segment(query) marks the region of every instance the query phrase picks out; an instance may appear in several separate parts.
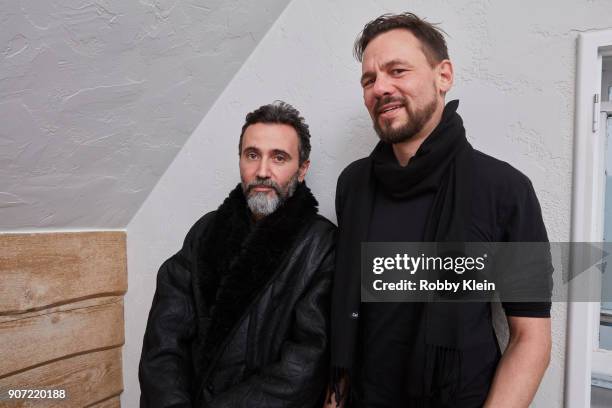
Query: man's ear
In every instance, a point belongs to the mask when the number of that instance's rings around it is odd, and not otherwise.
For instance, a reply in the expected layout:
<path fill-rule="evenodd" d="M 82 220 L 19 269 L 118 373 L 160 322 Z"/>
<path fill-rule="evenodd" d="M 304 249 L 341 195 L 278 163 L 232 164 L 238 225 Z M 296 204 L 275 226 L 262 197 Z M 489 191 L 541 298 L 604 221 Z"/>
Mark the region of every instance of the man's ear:
<path fill-rule="evenodd" d="M 447 59 L 440 61 L 436 69 L 437 71 L 437 80 L 439 89 L 443 95 L 447 93 L 451 88 L 453 84 L 454 80 L 454 68 L 451 61 Z"/>
<path fill-rule="evenodd" d="M 298 181 L 301 182 L 303 182 L 307 173 L 310 164 L 310 160 L 305 160 L 307 161 L 303 162 L 299 169 L 298 177 Z"/>

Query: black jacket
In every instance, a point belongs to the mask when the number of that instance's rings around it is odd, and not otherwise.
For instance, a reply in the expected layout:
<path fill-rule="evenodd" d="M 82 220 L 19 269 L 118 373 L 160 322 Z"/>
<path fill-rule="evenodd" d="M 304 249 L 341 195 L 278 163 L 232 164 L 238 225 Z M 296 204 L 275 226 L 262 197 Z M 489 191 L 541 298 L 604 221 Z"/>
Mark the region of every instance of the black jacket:
<path fill-rule="evenodd" d="M 141 389 L 141 407 L 314 407 L 321 403 L 325 389 L 329 364 L 328 349 L 330 286 L 334 263 L 335 225 L 316 213 L 316 202 L 307 191 L 308 200 L 314 201 L 315 211 L 277 211 L 269 217 L 277 219 L 246 234 L 248 239 L 232 244 L 232 233 L 222 234 L 232 229 L 237 209 L 226 205 L 231 196 L 218 211 L 205 215 L 190 230 L 180 251 L 164 263 L 158 273 L 156 290 L 147 325 L 139 370 Z M 231 256 L 230 280 L 222 276 L 215 284 L 213 267 L 206 265 L 206 253 L 215 262 L 231 249 L 236 244 L 239 254 Z M 291 199 L 304 194 L 298 191 Z M 257 279 L 243 278 L 254 274 Z"/>
<path fill-rule="evenodd" d="M 433 343 L 434 347 L 427 347 L 421 355 L 428 361 L 427 370 L 416 370 L 410 365 L 422 360 L 411 358 L 404 371 L 410 380 L 405 389 L 413 388 L 414 401 L 405 402 L 406 406 L 438 406 L 439 401 L 428 397 L 448 396 L 459 407 L 475 405 L 463 402 L 483 396 L 481 385 L 485 385 L 485 396 L 499 358 L 495 334 L 492 327 L 490 305 L 482 302 L 450 303 L 427 303 L 423 315 L 436 313 L 442 318 L 434 320 L 447 327 L 453 327 L 448 322 L 455 322 L 458 328 L 469 328 L 455 337 L 449 336 L 433 324 L 429 324 L 421 331 L 426 339 L 411 346 L 414 351 L 419 344 Z M 336 252 L 336 265 L 334 282 L 343 282 L 334 285 L 332 307 L 331 358 L 334 375 L 330 384 L 339 391 L 340 380 L 347 376 L 359 379 L 363 349 L 359 347 L 359 336 L 363 334 L 361 310 L 361 257 L 354 255 L 360 253 L 361 243 L 368 241 L 370 224 L 378 185 L 373 170 L 373 161 L 370 156 L 352 163 L 344 169 L 338 179 L 336 194 L 336 209 L 339 229 Z M 528 178 L 510 165 L 473 149 L 470 155 L 469 190 L 470 203 L 465 242 L 548 242 L 539 204 L 532 185 Z M 533 253 L 541 263 L 536 263 L 538 276 L 529 272 L 536 272 L 532 266 L 514 274 L 516 282 L 529 282 L 532 292 L 542 296 L 553 270 L 548 254 L 541 252 L 542 245 Z M 527 317 L 549 317 L 551 302 L 502 302 L 507 315 Z M 453 392 L 442 392 L 443 388 L 454 383 L 448 379 L 451 372 L 461 375 Z M 435 342 L 456 341 L 458 353 L 447 353 L 452 347 L 436 347 Z M 360 396 L 353 385 L 348 396 L 354 400 Z M 384 319 L 389 325 L 398 324 L 377 313 L 373 318 Z M 490 361 L 494 368 L 487 373 L 483 367 Z M 470 382 L 465 380 L 479 374 L 480 379 Z M 450 318 L 442 315 L 448 309 Z M 436 310 L 431 307 L 437 305 L 442 306 Z M 520 279 L 515 276 L 524 276 L 530 278 Z M 454 365 L 460 370 L 451 370 Z"/>

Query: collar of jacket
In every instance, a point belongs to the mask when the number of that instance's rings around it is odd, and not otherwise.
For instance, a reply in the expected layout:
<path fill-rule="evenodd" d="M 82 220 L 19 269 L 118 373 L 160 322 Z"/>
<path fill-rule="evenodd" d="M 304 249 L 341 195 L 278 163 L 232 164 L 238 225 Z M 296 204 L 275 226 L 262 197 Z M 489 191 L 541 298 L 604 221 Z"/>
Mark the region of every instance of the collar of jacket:
<path fill-rule="evenodd" d="M 294 194 L 272 214 L 253 224 L 240 183 L 228 196 L 216 212 L 211 229 L 199 244 L 199 256 L 197 269 L 199 292 L 203 297 L 199 303 L 205 308 L 197 314 L 210 318 L 210 325 L 198 331 L 201 356 L 206 360 L 201 363 L 208 365 L 224 341 L 238 325 L 250 307 L 277 272 L 282 261 L 288 254 L 299 234 L 317 213 L 318 203 L 305 183 L 300 183 Z"/>

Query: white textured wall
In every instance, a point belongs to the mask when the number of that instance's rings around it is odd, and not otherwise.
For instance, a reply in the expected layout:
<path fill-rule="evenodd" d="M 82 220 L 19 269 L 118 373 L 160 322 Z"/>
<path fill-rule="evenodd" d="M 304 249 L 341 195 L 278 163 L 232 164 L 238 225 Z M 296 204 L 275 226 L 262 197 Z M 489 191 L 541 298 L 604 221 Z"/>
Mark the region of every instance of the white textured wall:
<path fill-rule="evenodd" d="M 319 200 L 322 213 L 333 220 L 333 197 L 337 175 L 346 164 L 369 153 L 376 140 L 368 115 L 363 107 L 359 83 L 360 65 L 352 59 L 351 48 L 356 35 L 367 21 L 385 12 L 412 11 L 442 25 L 449 34 L 449 49 L 456 68 L 456 85 L 448 97 L 462 99 L 459 111 L 464 118 L 469 138 L 477 148 L 511 163 L 530 177 L 538 193 L 551 240 L 569 240 L 575 55 L 575 40 L 579 31 L 612 26 L 612 8 L 609 1 L 543 0 L 538 2 L 477 0 L 361 1 L 294 0 L 283 13 L 208 113 L 128 226 L 129 289 L 126 297 L 125 406 L 134 406 L 138 392 L 136 372 L 144 326 L 154 287 L 156 271 L 163 260 L 178 249 L 189 226 L 203 213 L 215 209 L 238 180 L 237 141 L 245 113 L 262 104 L 281 98 L 299 108 L 311 126 L 313 145 L 311 173 L 307 179 Z M 553 355 L 551 364 L 534 405 L 540 407 L 562 407 L 566 305 L 556 303 L 553 308 Z"/>
<path fill-rule="evenodd" d="M 0 231 L 125 228 L 153 187 L 206 112 L 290 0 L 139 0 L 0 0 Z"/>

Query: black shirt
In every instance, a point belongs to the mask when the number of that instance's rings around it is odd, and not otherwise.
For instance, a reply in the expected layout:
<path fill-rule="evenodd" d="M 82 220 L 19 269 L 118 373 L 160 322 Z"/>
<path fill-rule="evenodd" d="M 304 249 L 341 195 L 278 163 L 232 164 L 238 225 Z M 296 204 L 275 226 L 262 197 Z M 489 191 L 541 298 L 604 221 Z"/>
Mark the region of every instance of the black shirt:
<path fill-rule="evenodd" d="M 423 303 L 363 303 L 361 307 L 359 392 L 362 405 L 369 408 L 403 407 L 410 394 L 411 377 L 420 374 L 407 372 L 409 359 L 423 359 L 422 355 L 414 355 L 414 343 L 421 340 L 424 334 L 422 314 Z M 538 202 L 530 182 L 525 176 L 505 163 L 475 151 L 472 178 L 472 215 L 467 233 L 467 241 L 477 242 L 488 241 L 548 241 Z M 469 321 L 468 343 L 478 345 L 463 352 L 460 390 L 457 403 L 462 407 L 478 407 L 484 403 L 500 356 L 500 352 L 492 325 L 490 304 L 474 304 L 474 312 Z M 428 216 L 434 200 L 434 192 L 409 199 L 395 200 L 378 187 L 376 193 L 367 239 L 372 242 L 415 242 L 423 240 Z M 503 303 L 507 316 L 550 317 L 550 303 Z"/>

